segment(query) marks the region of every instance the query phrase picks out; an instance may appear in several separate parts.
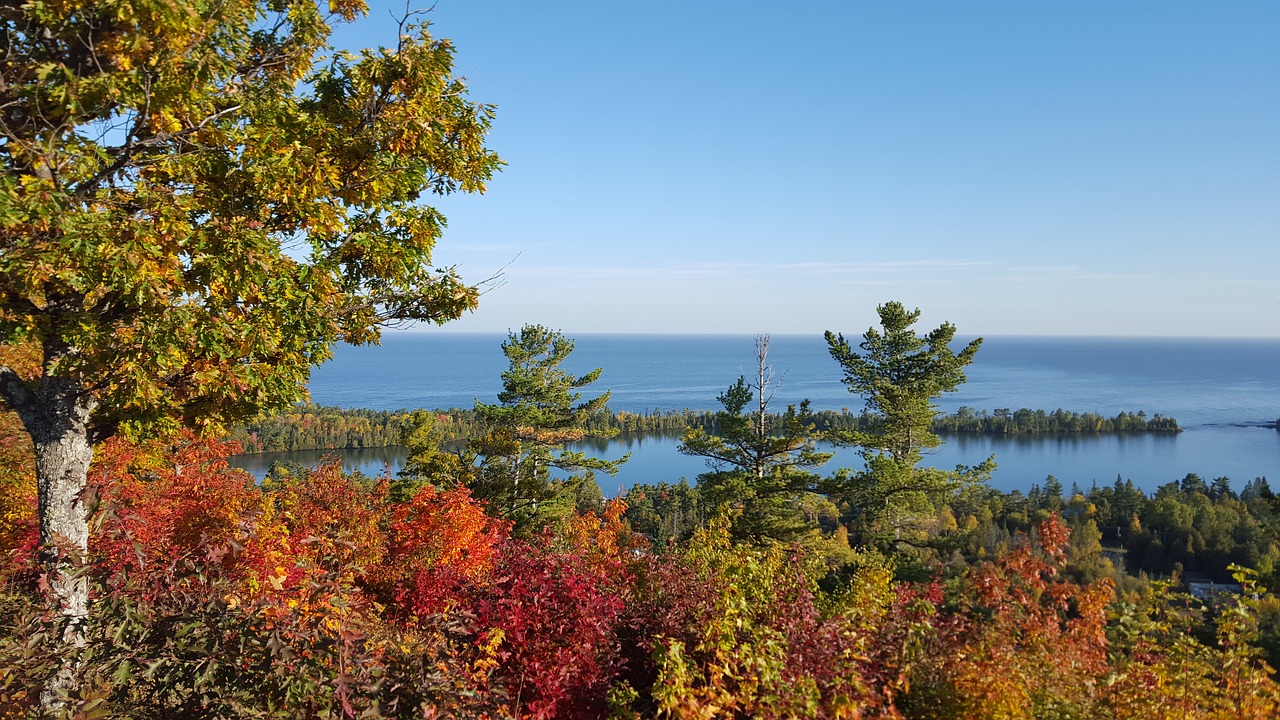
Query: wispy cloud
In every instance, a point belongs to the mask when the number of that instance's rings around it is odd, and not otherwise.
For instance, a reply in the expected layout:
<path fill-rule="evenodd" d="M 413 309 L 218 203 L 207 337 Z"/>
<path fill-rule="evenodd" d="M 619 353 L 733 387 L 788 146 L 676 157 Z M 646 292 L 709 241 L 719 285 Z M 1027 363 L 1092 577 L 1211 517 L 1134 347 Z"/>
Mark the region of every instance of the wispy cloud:
<path fill-rule="evenodd" d="M 1044 265 L 1040 266 L 1014 266 L 999 272 L 998 280 L 1010 282 L 1037 282 L 1054 281 L 1129 283 L 1158 283 L 1164 285 L 1179 283 L 1190 283 L 1224 285 L 1264 285 L 1276 283 L 1273 279 L 1244 277 L 1216 271 L 1197 273 L 1158 274 L 1151 272 L 1117 271 L 1074 265 Z"/>
<path fill-rule="evenodd" d="M 597 265 L 522 265 L 517 262 L 509 269 L 514 274 L 545 277 L 594 277 L 606 279 L 707 278 L 745 276 L 768 274 L 795 276 L 841 276 L 914 275 L 990 266 L 992 262 L 957 259 L 928 259 L 924 260 L 859 263 L 835 262 L 791 262 L 777 263 L 755 262 L 707 262 L 635 266 Z"/>

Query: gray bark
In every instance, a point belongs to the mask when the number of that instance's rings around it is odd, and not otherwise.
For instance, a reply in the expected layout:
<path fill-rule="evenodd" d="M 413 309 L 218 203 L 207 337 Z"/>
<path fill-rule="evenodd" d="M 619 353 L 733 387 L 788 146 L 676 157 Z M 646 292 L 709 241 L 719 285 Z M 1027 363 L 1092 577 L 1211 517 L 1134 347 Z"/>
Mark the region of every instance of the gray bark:
<path fill-rule="evenodd" d="M 758 363 L 758 373 L 755 388 L 757 392 L 758 408 L 755 419 L 755 427 L 757 446 L 753 471 L 759 481 L 764 479 L 767 462 L 762 453 L 768 452 L 763 445 L 768 435 L 767 410 L 776 388 L 770 386 L 774 384 L 775 375 L 772 369 L 766 362 L 771 338 L 768 334 L 757 334 L 755 344 Z"/>
<path fill-rule="evenodd" d="M 59 608 L 67 623 L 62 639 L 65 647 L 76 647 L 84 644 L 84 627 L 88 614 L 88 581 L 77 569 L 83 566 L 88 554 L 88 521 L 84 495 L 93 449 L 89 435 L 89 419 L 96 403 L 74 379 L 52 376 L 45 376 L 26 384 L 9 368 L 0 366 L 0 395 L 20 417 L 33 442 L 35 452 L 42 564 L 48 580 L 50 604 Z M 78 685 L 74 665 L 64 664 L 42 693 L 41 704 L 46 710 L 61 707 L 61 697 Z"/>
<path fill-rule="evenodd" d="M 35 448 L 42 557 L 47 567 L 57 567 L 58 571 L 50 582 L 52 593 L 67 615 L 73 618 L 83 618 L 87 613 L 87 587 L 83 578 L 70 577 L 66 570 L 84 560 L 88 550 L 88 527 L 83 495 L 93 451 L 88 435 L 87 424 L 90 408 L 73 402 L 47 408 L 34 426 L 28 425 Z"/>

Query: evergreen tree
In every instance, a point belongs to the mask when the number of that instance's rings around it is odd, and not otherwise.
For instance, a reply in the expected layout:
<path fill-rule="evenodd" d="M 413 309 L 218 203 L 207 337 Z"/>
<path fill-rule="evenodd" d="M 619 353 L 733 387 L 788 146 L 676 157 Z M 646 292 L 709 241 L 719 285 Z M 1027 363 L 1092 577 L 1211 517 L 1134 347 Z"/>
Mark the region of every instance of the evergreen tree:
<path fill-rule="evenodd" d="M 1209 487 L 1202 477 L 1195 473 L 1189 473 L 1179 482 L 1178 486 L 1183 493 L 1190 494 L 1198 493 L 1208 495 L 1209 491 Z"/>
<path fill-rule="evenodd" d="M 614 475 L 630 454 L 611 462 L 564 449 L 566 444 L 583 439 L 588 418 L 606 407 L 610 393 L 583 402 L 581 390 L 596 381 L 603 371 L 599 368 L 577 377 L 559 367 L 573 350 L 574 343 L 562 334 L 539 325 L 526 325 L 517 333 L 511 333 L 501 347 L 510 364 L 502 374 L 503 389 L 498 395 L 499 404 L 476 403 L 476 412 L 484 430 L 480 436 L 468 442 L 468 453 L 477 462 L 468 481 L 476 497 L 488 502 L 492 513 L 517 521 L 519 527 L 537 526 L 556 519 L 574 508 L 580 497 L 592 504 L 601 494 L 583 485 L 595 485 L 595 470 Z"/>
<path fill-rule="evenodd" d="M 1213 479 L 1209 486 L 1208 491 L 1209 497 L 1216 500 L 1226 498 L 1233 498 L 1237 497 L 1231 487 L 1230 480 L 1228 477 L 1221 476 Z"/>
<path fill-rule="evenodd" d="M 1052 510 L 1056 511 L 1062 509 L 1062 501 L 1064 488 L 1060 480 L 1051 474 L 1046 477 L 1041 509 Z"/>
<path fill-rule="evenodd" d="M 889 302 L 877 308 L 881 326 L 868 329 L 856 351 L 843 335 L 828 331 L 825 335 L 831 357 L 840 365 L 848 390 L 863 397 L 867 411 L 880 420 L 868 430 L 849 432 L 838 438 L 842 444 L 858 446 L 866 465 L 863 471 L 842 470 L 828 483 L 829 490 L 845 499 L 852 507 L 864 533 L 880 534 L 882 539 L 902 539 L 901 532 L 915 514 L 932 509 L 931 502 L 967 480 L 983 478 L 994 468 L 993 458 L 975 468 L 958 468 L 953 472 L 917 467 L 924 451 L 941 443 L 930 427 L 939 413 L 932 401 L 945 392 L 954 392 L 965 379 L 964 370 L 972 361 L 982 342 L 974 339 L 958 353 L 949 348 L 957 330 L 948 322 L 920 337 L 913 329 L 921 311 L 907 311 L 901 303 Z"/>
<path fill-rule="evenodd" d="M 392 498 L 398 501 L 408 500 L 425 484 L 450 488 L 470 485 L 475 476 L 475 455 L 464 451 L 450 452 L 446 447 L 446 435 L 435 412 L 418 410 L 411 414 L 409 424 L 402 434 L 401 443 L 408 449 L 408 456 L 395 481 L 391 483 Z"/>
<path fill-rule="evenodd" d="M 1265 477 L 1256 477 L 1246 484 L 1240 495 L 1241 499 L 1247 502 L 1259 499 L 1269 501 L 1273 499 L 1274 495 Z"/>
<path fill-rule="evenodd" d="M 683 478 L 676 484 L 660 482 L 655 485 L 641 484 L 632 485 L 627 491 L 625 516 L 632 529 L 651 538 L 657 547 L 664 547 L 669 540 L 684 540 L 707 521 L 706 511 L 699 488 L 689 485 L 687 479 Z"/>
<path fill-rule="evenodd" d="M 809 527 L 797 501 L 819 478 L 812 472 L 831 458 L 832 454 L 818 451 L 815 444 L 819 438 L 807 400 L 788 407 L 785 413 L 771 418 L 767 410 L 780 382 L 768 362 L 769 336 L 761 334 L 756 339 L 757 372 L 752 380 L 741 377 L 717 398 L 724 409 L 716 413 L 716 429 L 691 428 L 685 432 L 679 449 L 682 454 L 707 458 L 711 471 L 699 476 L 699 493 L 710 506 L 728 505 L 741 512 L 734 519 L 731 530 L 736 537 L 791 539 Z"/>

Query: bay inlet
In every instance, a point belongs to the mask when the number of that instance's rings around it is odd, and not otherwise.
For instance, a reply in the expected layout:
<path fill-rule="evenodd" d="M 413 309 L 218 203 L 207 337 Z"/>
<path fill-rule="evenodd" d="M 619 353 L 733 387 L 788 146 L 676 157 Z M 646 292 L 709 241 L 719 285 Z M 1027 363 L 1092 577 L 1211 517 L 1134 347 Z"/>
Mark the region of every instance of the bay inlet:
<path fill-rule="evenodd" d="M 979 463 L 994 453 L 998 466 L 991 483 L 1000 490 L 1026 489 L 1052 474 L 1066 485 L 1110 484 L 1118 476 L 1132 480 L 1148 491 L 1193 472 L 1205 478 L 1229 477 L 1237 487 L 1257 476 L 1280 479 L 1280 433 L 1273 428 L 1280 406 L 1280 340 L 1269 339 L 988 337 L 958 392 L 941 399 L 940 409 L 951 413 L 961 406 L 989 410 L 1024 407 L 1110 414 L 1139 411 L 1175 417 L 1185 430 L 1179 434 L 951 435 L 924 459 L 927 465 L 946 468 Z M 499 334 L 389 333 L 380 347 L 339 347 L 333 361 L 315 370 L 309 389 L 318 404 L 379 409 L 470 407 L 478 400 L 494 403 L 503 367 Z M 752 337 L 733 335 L 581 335 L 565 367 L 580 374 L 600 366 L 605 371 L 586 396 L 611 390 L 610 408 L 640 413 L 652 409 L 715 409 L 715 397 L 747 369 L 752 358 Z M 808 397 L 816 409 L 861 409 L 861 399 L 846 392 L 819 336 L 782 335 L 773 337 L 770 360 L 783 380 L 773 406 L 779 410 Z M 607 497 L 635 483 L 693 479 L 707 468 L 703 460 L 679 455 L 677 437 L 621 437 L 574 446 L 608 459 L 633 453 L 618 476 L 597 478 Z M 311 465 L 328 455 L 341 455 L 347 468 L 371 475 L 400 469 L 406 453 L 402 447 L 237 456 L 232 463 L 261 476 L 276 460 Z M 854 449 L 842 449 L 825 470 L 862 465 Z"/>

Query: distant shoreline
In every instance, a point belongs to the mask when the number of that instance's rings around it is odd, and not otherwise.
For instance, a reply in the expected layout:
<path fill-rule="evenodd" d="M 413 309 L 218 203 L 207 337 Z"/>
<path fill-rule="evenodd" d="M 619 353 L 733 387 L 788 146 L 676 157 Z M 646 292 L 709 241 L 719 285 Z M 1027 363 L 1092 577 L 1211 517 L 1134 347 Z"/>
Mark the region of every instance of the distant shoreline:
<path fill-rule="evenodd" d="M 287 413 L 234 427 L 229 439 L 239 442 L 245 450 L 239 455 L 254 455 L 279 452 L 366 449 L 402 446 L 402 436 L 426 415 L 436 423 L 446 442 L 461 442 L 483 431 L 473 410 L 453 408 L 447 410 L 387 411 L 300 405 Z M 1124 412 L 1111 417 L 1061 410 L 1001 409 L 990 411 L 961 407 L 957 412 L 938 417 L 932 429 L 942 436 L 983 436 L 1040 438 L 1101 436 L 1129 434 L 1177 434 L 1183 430 L 1174 418 Z M 716 413 L 704 411 L 680 410 L 643 413 L 603 412 L 586 422 L 587 437 L 599 439 L 616 435 L 640 439 L 652 436 L 675 437 L 690 427 L 715 428 Z M 814 425 L 821 431 L 834 433 L 872 430 L 878 422 L 874 415 L 821 410 L 813 415 Z M 1240 423 L 1239 427 L 1263 427 L 1267 424 Z"/>

